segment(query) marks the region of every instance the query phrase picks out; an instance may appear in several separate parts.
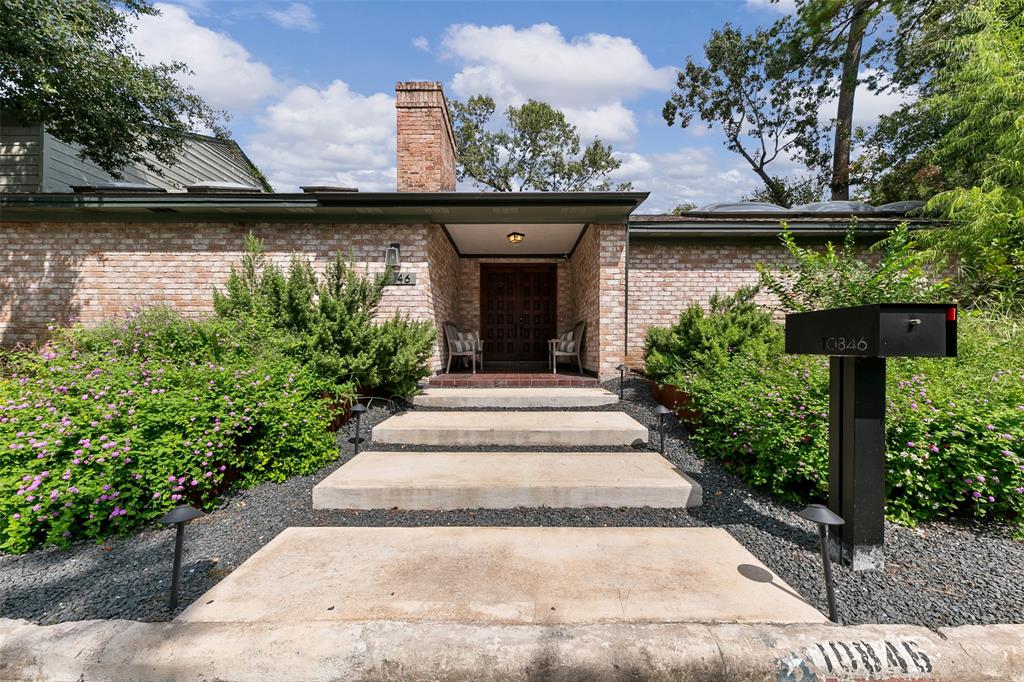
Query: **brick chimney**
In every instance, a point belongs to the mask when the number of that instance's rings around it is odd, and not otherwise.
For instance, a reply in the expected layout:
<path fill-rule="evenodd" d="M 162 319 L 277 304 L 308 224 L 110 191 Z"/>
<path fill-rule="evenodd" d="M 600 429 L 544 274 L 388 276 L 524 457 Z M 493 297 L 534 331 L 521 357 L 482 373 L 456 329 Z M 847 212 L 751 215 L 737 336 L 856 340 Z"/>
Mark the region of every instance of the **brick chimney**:
<path fill-rule="evenodd" d="M 397 188 L 399 192 L 425 192 L 454 191 L 456 182 L 454 137 L 441 84 L 437 82 L 398 82 L 396 87 L 397 135 Z"/>

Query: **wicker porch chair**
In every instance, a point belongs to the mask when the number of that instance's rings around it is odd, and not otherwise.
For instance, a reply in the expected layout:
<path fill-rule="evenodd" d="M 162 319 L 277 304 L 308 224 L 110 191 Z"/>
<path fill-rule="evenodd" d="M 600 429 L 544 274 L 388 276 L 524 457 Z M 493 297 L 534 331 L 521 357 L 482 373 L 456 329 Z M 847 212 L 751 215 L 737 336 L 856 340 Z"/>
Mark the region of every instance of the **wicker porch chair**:
<path fill-rule="evenodd" d="M 557 375 L 557 364 L 559 357 L 575 357 L 580 373 L 582 372 L 581 352 L 585 335 L 586 321 L 578 321 L 571 332 L 567 332 L 550 341 L 552 371 Z"/>
<path fill-rule="evenodd" d="M 451 366 L 453 357 L 469 357 L 471 362 L 472 372 L 476 373 L 477 362 L 478 356 L 480 366 L 483 370 L 483 362 L 482 343 L 478 335 L 473 332 L 462 332 L 451 322 L 444 322 L 444 328 L 448 352 L 448 357 L 446 373 L 450 373 Z"/>

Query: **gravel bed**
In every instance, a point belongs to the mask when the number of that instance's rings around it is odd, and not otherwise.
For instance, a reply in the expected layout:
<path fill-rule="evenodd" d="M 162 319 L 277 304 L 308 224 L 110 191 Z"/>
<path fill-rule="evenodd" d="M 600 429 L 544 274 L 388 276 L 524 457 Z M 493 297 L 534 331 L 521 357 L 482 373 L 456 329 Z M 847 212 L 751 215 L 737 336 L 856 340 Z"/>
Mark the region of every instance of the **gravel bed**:
<path fill-rule="evenodd" d="M 311 476 L 295 477 L 282 484 L 269 483 L 225 497 L 219 509 L 188 526 L 180 605 L 174 613 L 166 607 L 174 532 L 156 527 L 100 544 L 81 542 L 67 549 L 48 548 L 20 556 L 0 555 L 0 616 L 26 619 L 45 624 L 81 619 L 118 618 L 151 621 L 169 620 L 288 526 L 715 526 L 724 528 L 819 610 L 826 611 L 816 532 L 789 507 L 749 488 L 717 463 L 696 457 L 682 426 L 669 419 L 665 456 L 704 487 L 704 506 L 693 510 L 611 509 L 562 509 L 468 510 L 444 512 L 312 510 L 310 492 L 313 486 L 352 457 L 351 433 L 339 435 L 340 458 Z M 936 627 L 967 624 L 1024 623 L 1024 542 L 1013 540 L 1006 528 L 966 524 L 935 523 L 912 529 L 886 524 L 886 570 L 857 572 L 836 566 L 837 593 L 841 613 L 846 623 L 905 623 Z M 583 409 L 621 409 L 651 428 L 651 450 L 658 446 L 654 403 L 645 383 L 638 379 L 628 380 L 624 404 Z M 373 407 L 362 417 L 363 433 L 390 415 L 386 408 Z M 503 448 L 447 447 L 443 450 L 510 450 Z M 428 450 L 367 444 L 365 448 Z M 547 450 L 591 450 L 595 448 L 543 448 Z M 617 379 L 604 386 L 617 393 Z"/>

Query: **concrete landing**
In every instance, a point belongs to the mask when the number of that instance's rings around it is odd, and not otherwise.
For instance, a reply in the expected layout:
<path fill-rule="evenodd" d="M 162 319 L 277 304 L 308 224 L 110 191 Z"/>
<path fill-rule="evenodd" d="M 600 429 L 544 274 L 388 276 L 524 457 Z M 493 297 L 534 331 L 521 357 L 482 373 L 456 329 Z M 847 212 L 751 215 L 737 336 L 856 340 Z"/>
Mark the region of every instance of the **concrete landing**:
<path fill-rule="evenodd" d="M 541 624 L 719 622 L 823 623 L 825 619 L 721 528 L 353 528 L 327 527 L 286 529 L 177 617 L 178 622 L 239 622 L 282 623 L 394 621 L 509 624 Z"/>
<path fill-rule="evenodd" d="M 428 387 L 413 398 L 414 405 L 425 407 L 456 408 L 482 408 L 493 407 L 516 408 L 570 408 L 608 405 L 618 402 L 618 396 L 604 389 L 595 387 L 565 388 L 449 388 Z"/>
<path fill-rule="evenodd" d="M 506 411 L 456 412 L 413 411 L 393 416 L 372 428 L 372 440 L 379 443 L 456 446 L 493 445 L 538 446 L 629 446 L 637 439 L 646 442 L 648 437 L 647 429 L 624 412 L 525 412 Z"/>
<path fill-rule="evenodd" d="M 701 487 L 657 453 L 558 453 L 524 452 L 509 453 L 419 452 L 362 452 L 313 488 L 313 508 L 363 509 L 445 510 L 479 508 L 498 509 L 546 506 L 556 508 L 627 507 L 681 508 L 700 506 L 702 499 Z"/>

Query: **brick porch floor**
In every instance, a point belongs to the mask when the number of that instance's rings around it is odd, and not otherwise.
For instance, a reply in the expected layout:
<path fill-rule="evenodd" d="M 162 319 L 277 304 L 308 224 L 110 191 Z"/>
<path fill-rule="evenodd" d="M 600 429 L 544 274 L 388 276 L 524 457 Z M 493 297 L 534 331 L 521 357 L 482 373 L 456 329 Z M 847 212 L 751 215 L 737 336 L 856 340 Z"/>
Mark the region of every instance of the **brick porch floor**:
<path fill-rule="evenodd" d="M 481 371 L 474 374 L 467 372 L 434 375 L 427 380 L 428 385 L 436 387 L 482 388 L 505 387 L 592 387 L 598 385 L 598 380 L 593 377 L 572 372 L 564 372 L 560 370 L 558 375 L 547 372 L 491 372 Z"/>

